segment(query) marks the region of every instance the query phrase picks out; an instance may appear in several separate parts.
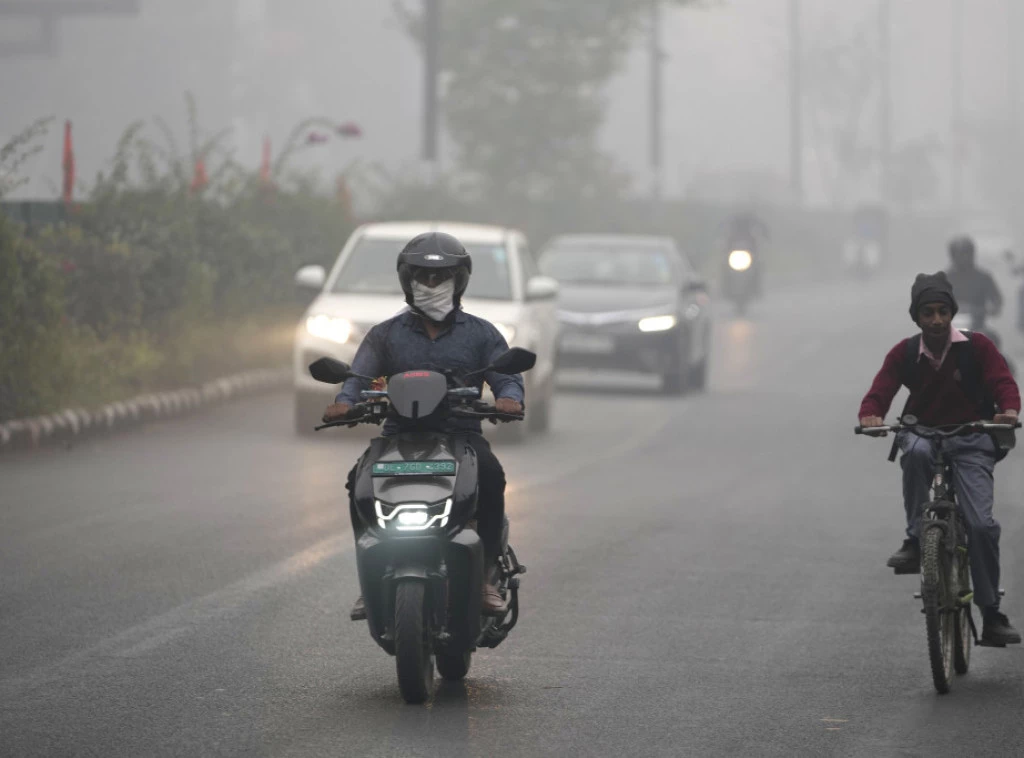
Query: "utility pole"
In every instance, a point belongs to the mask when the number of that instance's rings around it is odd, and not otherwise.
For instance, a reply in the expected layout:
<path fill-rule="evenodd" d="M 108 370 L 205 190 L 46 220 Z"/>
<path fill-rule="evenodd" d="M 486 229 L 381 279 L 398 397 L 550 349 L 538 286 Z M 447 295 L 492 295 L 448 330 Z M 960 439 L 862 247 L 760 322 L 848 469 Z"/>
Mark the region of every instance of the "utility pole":
<path fill-rule="evenodd" d="M 951 202 L 951 211 L 954 217 L 954 222 L 959 224 L 963 206 L 964 154 L 963 91 L 963 33 L 964 9 L 963 0 L 952 0 L 951 27 L 951 148 L 950 152 Z"/>
<path fill-rule="evenodd" d="M 879 37 L 880 41 L 879 72 L 880 87 L 879 118 L 879 149 L 880 197 L 882 206 L 887 210 L 891 200 L 892 121 L 891 8 L 890 0 L 879 0 Z"/>
<path fill-rule="evenodd" d="M 660 38 L 661 16 L 661 0 L 652 0 L 650 11 L 650 136 L 650 164 L 652 172 L 652 182 L 651 191 L 653 204 L 657 205 L 662 199 L 663 185 L 663 67 L 664 59 Z"/>
<path fill-rule="evenodd" d="M 792 201 L 797 206 L 802 205 L 804 192 L 803 182 L 802 87 L 802 61 L 801 18 L 800 0 L 789 0 L 790 71 L 790 180 Z"/>
<path fill-rule="evenodd" d="M 1009 167 L 1010 179 L 1010 193 L 1011 207 L 1009 216 L 1018 227 L 1017 217 L 1022 198 L 1022 185 L 1019 177 L 1022 165 L 1021 137 L 1020 139 L 1019 65 L 1020 61 L 1017 52 L 1017 34 L 1021 26 L 1020 0 L 1007 0 L 1007 14 L 1008 96 L 1010 155 Z"/>
<path fill-rule="evenodd" d="M 439 107 L 438 84 L 440 69 L 440 9 L 441 0 L 424 0 L 424 104 L 423 143 L 422 154 L 423 160 L 433 164 L 435 172 L 439 161 Z"/>

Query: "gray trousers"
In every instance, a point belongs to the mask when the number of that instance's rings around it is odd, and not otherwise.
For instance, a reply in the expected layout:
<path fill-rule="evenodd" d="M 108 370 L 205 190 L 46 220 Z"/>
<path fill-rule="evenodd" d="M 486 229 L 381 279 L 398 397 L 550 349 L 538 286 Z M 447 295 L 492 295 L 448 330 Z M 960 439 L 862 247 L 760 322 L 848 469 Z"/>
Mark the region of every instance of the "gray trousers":
<path fill-rule="evenodd" d="M 967 525 L 970 548 L 971 571 L 974 587 L 974 601 L 980 608 L 998 608 L 1000 599 L 998 593 L 1000 575 L 999 552 L 1000 524 L 993 518 L 994 484 L 993 472 L 996 461 L 996 448 L 988 434 L 971 434 L 948 439 L 943 442 L 944 457 L 953 463 L 955 492 Z M 908 536 L 916 539 L 919 534 L 922 505 L 930 500 L 930 489 L 935 473 L 935 443 L 908 432 L 900 432 L 898 440 L 902 452 L 903 488 Z"/>

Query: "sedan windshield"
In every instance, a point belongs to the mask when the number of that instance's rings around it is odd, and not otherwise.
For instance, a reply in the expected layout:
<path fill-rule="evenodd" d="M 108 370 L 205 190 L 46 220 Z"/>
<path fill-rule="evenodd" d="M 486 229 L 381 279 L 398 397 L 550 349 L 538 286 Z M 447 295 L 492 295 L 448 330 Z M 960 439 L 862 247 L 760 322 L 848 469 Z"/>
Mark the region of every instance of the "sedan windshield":
<path fill-rule="evenodd" d="M 403 295 L 396 269 L 396 257 L 407 240 L 363 239 L 358 242 L 345 262 L 332 288 L 335 293 Z M 511 299 L 511 279 L 507 250 L 504 244 L 465 244 L 473 260 L 473 270 L 466 293 L 467 297 L 490 299 Z"/>
<path fill-rule="evenodd" d="M 633 248 L 604 245 L 589 245 L 554 248 L 546 252 L 539 263 L 544 273 L 564 283 L 613 285 L 671 285 L 676 279 L 676 269 L 670 251 L 654 248 Z"/>

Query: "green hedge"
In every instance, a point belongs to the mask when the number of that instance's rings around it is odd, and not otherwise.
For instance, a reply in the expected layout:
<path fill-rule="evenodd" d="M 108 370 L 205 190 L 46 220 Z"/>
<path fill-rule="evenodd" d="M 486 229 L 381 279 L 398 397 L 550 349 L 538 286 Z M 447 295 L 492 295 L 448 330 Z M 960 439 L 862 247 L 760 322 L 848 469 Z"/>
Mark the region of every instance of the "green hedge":
<path fill-rule="evenodd" d="M 230 198 L 197 196 L 182 188 L 135 187 L 101 182 L 90 199 L 69 216 L 70 222 L 54 224 L 27 237 L 24 227 L 0 216 L 0 421 L 64 408 L 92 405 L 146 391 L 197 383 L 231 371 L 287 363 L 295 324 L 304 304 L 293 285 L 293 274 L 303 263 L 331 263 L 352 228 L 336 200 L 303 187 L 267 193 L 247 183 Z"/>

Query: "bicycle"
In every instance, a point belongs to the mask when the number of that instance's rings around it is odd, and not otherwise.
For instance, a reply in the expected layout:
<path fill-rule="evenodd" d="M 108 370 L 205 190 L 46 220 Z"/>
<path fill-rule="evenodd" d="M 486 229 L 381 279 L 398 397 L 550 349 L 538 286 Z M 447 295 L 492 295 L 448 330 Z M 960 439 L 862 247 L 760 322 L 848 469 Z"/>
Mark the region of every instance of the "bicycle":
<path fill-rule="evenodd" d="M 875 427 L 856 426 L 855 433 L 881 437 L 891 432 L 910 431 L 919 436 L 936 442 L 936 464 L 932 487 L 932 499 L 923 506 L 919 536 L 921 575 L 921 589 L 914 598 L 922 600 L 926 624 L 928 650 L 934 685 L 939 694 L 949 693 L 955 675 L 966 675 L 970 665 L 971 638 L 977 646 L 985 644 L 980 641 L 971 611 L 973 592 L 971 587 L 968 534 L 965 520 L 953 487 L 953 464 L 944 456 L 943 441 L 969 431 L 988 432 L 1019 429 L 1021 424 L 999 424 L 976 422 L 938 427 L 929 427 L 919 424 L 916 418 L 908 414 L 898 424 Z"/>

